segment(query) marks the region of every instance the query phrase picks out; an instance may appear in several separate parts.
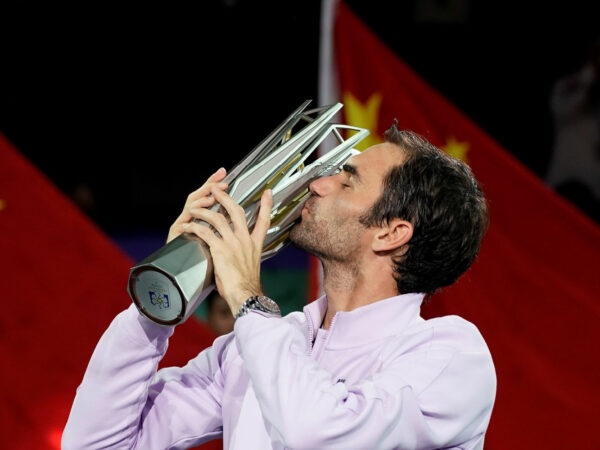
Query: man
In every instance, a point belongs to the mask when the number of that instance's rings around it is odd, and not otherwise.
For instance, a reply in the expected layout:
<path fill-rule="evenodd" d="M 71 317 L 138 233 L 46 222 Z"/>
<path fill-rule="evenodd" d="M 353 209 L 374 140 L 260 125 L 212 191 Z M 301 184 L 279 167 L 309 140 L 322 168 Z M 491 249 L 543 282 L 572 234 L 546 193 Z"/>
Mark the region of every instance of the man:
<path fill-rule="evenodd" d="M 206 322 L 209 327 L 215 334 L 216 337 L 233 331 L 234 322 L 234 318 L 225 299 L 221 296 L 217 290 L 212 290 L 204 300 L 204 304 L 206 305 Z"/>
<path fill-rule="evenodd" d="M 218 169 L 201 188 L 190 194 L 182 212 L 170 228 L 168 241 L 185 232 L 194 233 L 210 246 L 217 289 L 226 300 L 236 319 L 233 332 L 220 337 L 183 368 L 173 367 L 155 371 L 175 327 L 156 324 L 141 315 L 133 305 L 117 316 L 98 344 L 78 391 L 63 436 L 63 449 L 108 447 L 153 449 L 188 448 L 222 435 L 225 449 L 451 449 L 482 449 L 496 393 L 496 377 L 491 355 L 477 328 L 457 315 L 423 320 L 419 307 L 425 298 L 457 280 L 475 260 L 489 222 L 485 198 L 469 168 L 413 133 L 398 130 L 395 122 L 385 133 L 386 141 L 352 157 L 337 174 L 313 181 L 300 221 L 291 231 L 291 242 L 319 257 L 323 267 L 325 296 L 282 318 L 275 302 L 264 297 L 259 277 L 262 245 L 269 226 L 272 198 L 269 190 L 262 195 L 259 216 L 253 230 L 248 230 L 243 209 L 226 194 L 225 169 Z M 209 209 L 216 202 L 221 204 L 223 213 Z M 192 220 L 206 221 L 211 227 Z"/>
<path fill-rule="evenodd" d="M 600 36 L 591 44 L 581 67 L 575 72 L 557 79 L 552 87 L 550 97 L 550 110 L 552 114 L 554 130 L 553 147 L 546 174 L 546 181 L 561 195 L 573 203 L 594 220 L 600 224 Z"/>

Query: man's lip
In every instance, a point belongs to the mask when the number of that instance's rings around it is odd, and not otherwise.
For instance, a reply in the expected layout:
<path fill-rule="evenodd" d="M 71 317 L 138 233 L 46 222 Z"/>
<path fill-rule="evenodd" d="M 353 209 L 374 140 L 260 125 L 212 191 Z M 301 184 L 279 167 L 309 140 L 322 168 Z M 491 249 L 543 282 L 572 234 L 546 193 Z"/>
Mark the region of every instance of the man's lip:
<path fill-rule="evenodd" d="M 303 212 L 311 213 L 312 209 L 312 205 L 313 197 L 311 197 L 305 202 L 303 206 L 302 211 Z"/>

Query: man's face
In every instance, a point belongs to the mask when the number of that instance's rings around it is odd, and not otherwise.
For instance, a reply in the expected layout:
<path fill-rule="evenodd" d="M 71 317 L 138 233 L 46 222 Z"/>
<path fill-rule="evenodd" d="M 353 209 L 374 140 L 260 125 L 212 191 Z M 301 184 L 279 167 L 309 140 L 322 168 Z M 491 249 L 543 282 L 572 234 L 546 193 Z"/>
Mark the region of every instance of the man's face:
<path fill-rule="evenodd" d="M 352 157 L 343 167 L 342 171 L 334 175 L 317 179 L 311 183 L 310 188 L 312 195 L 306 202 L 302 214 L 302 220 L 290 231 L 290 239 L 297 246 L 324 260 L 351 263 L 369 248 L 373 230 L 367 228 L 359 222 L 359 218 L 371 208 L 382 192 L 383 178 L 392 167 L 403 162 L 403 153 L 398 146 L 388 143 L 375 145 Z"/>

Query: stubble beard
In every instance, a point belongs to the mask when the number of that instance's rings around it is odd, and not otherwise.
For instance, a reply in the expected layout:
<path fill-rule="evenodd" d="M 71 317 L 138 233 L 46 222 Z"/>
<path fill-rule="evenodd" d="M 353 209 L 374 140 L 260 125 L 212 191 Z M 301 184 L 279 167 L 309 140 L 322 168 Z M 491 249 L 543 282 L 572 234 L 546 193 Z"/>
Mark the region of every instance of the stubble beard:
<path fill-rule="evenodd" d="M 352 261 L 357 252 L 364 226 L 359 223 L 357 219 L 351 218 L 338 218 L 324 219 L 314 215 L 308 220 L 304 220 L 294 226 L 290 232 L 290 240 L 295 246 L 312 254 L 323 262 L 327 261 L 336 262 L 347 262 Z"/>
<path fill-rule="evenodd" d="M 327 236 L 323 236 L 323 232 L 319 233 L 318 227 L 314 226 L 314 222 L 310 224 L 305 221 L 301 221 L 292 228 L 290 232 L 290 240 L 293 245 L 310 253 L 319 258 L 325 256 L 319 244 L 325 240 Z M 318 233 L 321 236 L 317 237 Z"/>

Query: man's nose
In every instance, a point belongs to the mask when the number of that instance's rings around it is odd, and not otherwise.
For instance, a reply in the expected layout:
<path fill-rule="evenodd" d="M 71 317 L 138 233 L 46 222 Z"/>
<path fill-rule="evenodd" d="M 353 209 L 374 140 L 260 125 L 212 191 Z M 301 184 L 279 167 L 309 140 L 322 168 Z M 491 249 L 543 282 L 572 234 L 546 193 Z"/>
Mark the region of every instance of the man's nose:
<path fill-rule="evenodd" d="M 318 178 L 313 181 L 309 184 L 309 190 L 311 194 L 318 196 L 323 196 L 329 192 L 331 184 L 331 180 L 332 176 L 325 176 Z"/>

